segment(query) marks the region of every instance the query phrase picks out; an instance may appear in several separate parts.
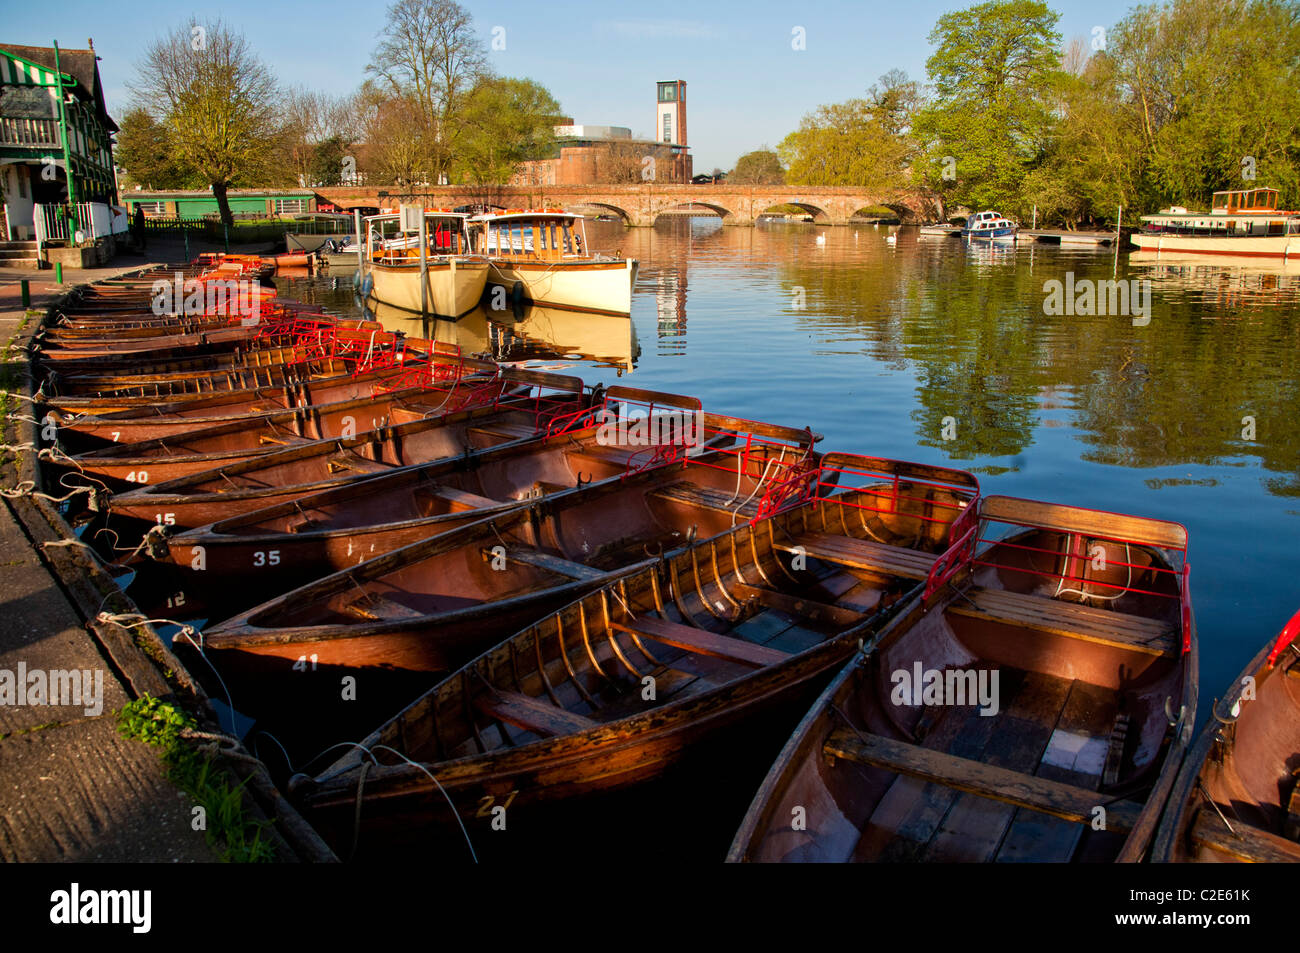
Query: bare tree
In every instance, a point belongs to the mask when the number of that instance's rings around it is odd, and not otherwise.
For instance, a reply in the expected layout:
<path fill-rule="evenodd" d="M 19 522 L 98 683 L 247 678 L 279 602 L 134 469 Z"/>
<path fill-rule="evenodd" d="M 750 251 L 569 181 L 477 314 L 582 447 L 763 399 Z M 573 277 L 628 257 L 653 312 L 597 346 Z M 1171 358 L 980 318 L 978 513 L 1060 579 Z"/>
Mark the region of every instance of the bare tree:
<path fill-rule="evenodd" d="M 653 154 L 653 148 L 631 142 L 610 142 L 608 147 L 597 153 L 596 160 L 595 181 L 608 184 L 630 184 L 643 182 L 644 171 L 653 168 L 652 164 L 645 161 L 646 157 Z"/>
<path fill-rule="evenodd" d="M 387 20 L 367 71 L 382 80 L 389 92 L 414 104 L 428 133 L 426 141 L 435 182 L 449 169 L 459 132 L 460 111 L 465 99 L 487 68 L 482 41 L 473 33 L 471 13 L 452 0 L 397 0 L 388 8 Z"/>
<path fill-rule="evenodd" d="M 368 180 L 379 184 L 409 186 L 428 182 L 430 174 L 428 160 L 429 152 L 422 130 L 420 108 L 412 99 L 387 93 L 367 80 L 357 94 L 356 103 L 360 138 L 367 144 L 362 169 Z"/>
<path fill-rule="evenodd" d="M 274 156 L 281 139 L 278 115 L 279 94 L 272 71 L 256 57 L 242 34 L 226 28 L 220 20 L 204 22 L 194 19 L 149 45 L 131 88 L 134 103 L 166 126 L 180 156 L 210 184 L 224 223 L 233 223 L 226 191 L 234 183 L 260 184 L 274 176 Z"/>

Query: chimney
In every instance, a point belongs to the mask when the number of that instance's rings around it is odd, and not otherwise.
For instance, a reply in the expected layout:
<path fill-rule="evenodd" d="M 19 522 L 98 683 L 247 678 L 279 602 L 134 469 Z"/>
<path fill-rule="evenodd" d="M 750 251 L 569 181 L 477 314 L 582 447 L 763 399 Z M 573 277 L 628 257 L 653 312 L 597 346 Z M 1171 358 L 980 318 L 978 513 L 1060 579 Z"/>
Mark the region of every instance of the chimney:
<path fill-rule="evenodd" d="M 93 38 L 88 38 L 88 49 L 92 52 L 94 51 Z"/>

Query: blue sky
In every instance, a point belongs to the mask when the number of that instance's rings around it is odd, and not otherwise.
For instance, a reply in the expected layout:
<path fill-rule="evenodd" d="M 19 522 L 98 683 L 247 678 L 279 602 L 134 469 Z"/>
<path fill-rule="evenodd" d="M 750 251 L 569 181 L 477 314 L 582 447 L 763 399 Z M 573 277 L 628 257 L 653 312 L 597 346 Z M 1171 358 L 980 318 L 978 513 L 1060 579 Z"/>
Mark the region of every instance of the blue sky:
<path fill-rule="evenodd" d="M 652 133 L 656 80 L 680 79 L 687 81 L 688 135 L 697 171 L 731 167 L 738 155 L 764 145 L 774 146 L 818 105 L 861 95 L 880 75 L 895 67 L 923 80 L 929 33 L 940 14 L 970 5 L 952 0 L 910 0 L 796 3 L 765 0 L 684 4 L 497 0 L 465 3 L 486 45 L 495 27 L 504 27 L 505 50 L 488 53 L 497 73 L 531 78 L 545 85 L 577 123 L 630 126 L 634 133 Z M 195 11 L 202 17 L 217 8 L 226 22 L 244 31 L 256 51 L 282 82 L 343 94 L 360 85 L 388 4 L 371 0 L 321 0 L 293 3 L 270 0 L 227 0 Z M 137 0 L 123 5 L 64 0 L 56 7 L 2 0 L 6 8 L 0 26 L 0 42 L 85 48 L 86 37 L 94 38 L 112 114 L 120 118 L 136 63 L 152 38 L 188 18 L 189 11 L 163 0 Z M 1090 37 L 1094 25 L 1108 27 L 1125 15 L 1134 0 L 1053 2 L 1063 38 Z M 792 30 L 803 26 L 807 49 L 792 50 Z"/>

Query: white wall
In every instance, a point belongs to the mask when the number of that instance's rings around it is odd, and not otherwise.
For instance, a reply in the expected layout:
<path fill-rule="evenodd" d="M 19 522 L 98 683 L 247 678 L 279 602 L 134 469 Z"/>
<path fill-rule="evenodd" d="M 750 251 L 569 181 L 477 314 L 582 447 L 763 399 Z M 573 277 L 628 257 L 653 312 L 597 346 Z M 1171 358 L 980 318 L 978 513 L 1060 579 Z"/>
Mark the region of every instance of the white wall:
<path fill-rule="evenodd" d="M 10 228 L 11 236 L 0 236 L 0 240 L 7 240 L 11 238 L 30 240 L 34 238 L 33 221 L 33 203 L 30 178 L 27 164 L 9 163 L 0 166 L 0 174 L 4 186 L 3 195 L 7 218 Z"/>

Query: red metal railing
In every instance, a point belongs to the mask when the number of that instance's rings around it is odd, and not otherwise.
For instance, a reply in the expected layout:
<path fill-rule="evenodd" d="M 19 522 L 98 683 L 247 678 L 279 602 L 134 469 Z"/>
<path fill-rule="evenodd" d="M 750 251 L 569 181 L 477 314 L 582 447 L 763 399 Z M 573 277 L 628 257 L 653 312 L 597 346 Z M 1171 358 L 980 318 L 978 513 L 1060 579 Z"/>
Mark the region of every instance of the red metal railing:
<path fill-rule="evenodd" d="M 1271 669 L 1275 667 L 1282 654 L 1300 634 L 1300 610 L 1287 622 L 1267 659 L 1267 668 Z"/>
<path fill-rule="evenodd" d="M 737 475 L 737 508 L 756 500 L 754 521 L 812 498 L 818 462 L 812 448 L 815 438 L 812 433 L 754 421 L 705 413 L 698 398 L 615 386 L 595 406 L 555 416 L 547 432 L 551 434 L 573 433 L 594 428 L 609 428 L 608 444 L 631 448 L 622 477 L 675 463 L 714 468 Z M 748 478 L 754 486 L 746 495 L 741 481 Z"/>
<path fill-rule="evenodd" d="M 1057 580 L 1057 590 L 1053 595 L 1076 594 L 1086 598 L 1114 601 L 1129 593 L 1176 601 L 1182 630 L 1182 652 L 1190 652 L 1191 638 L 1190 565 L 1186 562 L 1186 548 L 1132 537 L 1121 537 L 1083 525 L 1072 527 L 1038 525 L 1032 522 L 1002 517 L 992 517 L 982 511 L 967 530 L 950 535 L 954 542 L 936 562 L 927 579 L 925 598 L 930 598 L 958 574 L 981 567 Z M 1096 557 L 1084 548 L 1086 542 L 1124 545 L 1126 559 L 1113 559 L 1103 553 L 1105 566 L 1129 570 L 1125 583 L 1111 582 L 1087 575 L 1087 569 Z M 1063 551 L 1014 541 L 1004 536 L 1008 527 L 1040 530 L 1066 537 L 1066 546 Z M 1017 565 L 989 557 L 994 552 L 1035 554 L 1061 560 L 1059 570 L 1039 569 L 1027 564 Z M 1166 561 L 1152 552 L 1153 560 L 1145 564 L 1131 561 L 1133 547 L 1149 551 L 1155 548 L 1178 556 L 1173 565 L 1159 565 Z M 1142 586 L 1134 584 L 1134 573 L 1151 574 L 1157 582 Z M 1171 581 L 1167 591 L 1162 591 L 1157 583 L 1161 578 Z M 1073 508 L 1077 512 L 1107 516 L 1117 515 L 1092 510 L 1084 511 Z"/>

